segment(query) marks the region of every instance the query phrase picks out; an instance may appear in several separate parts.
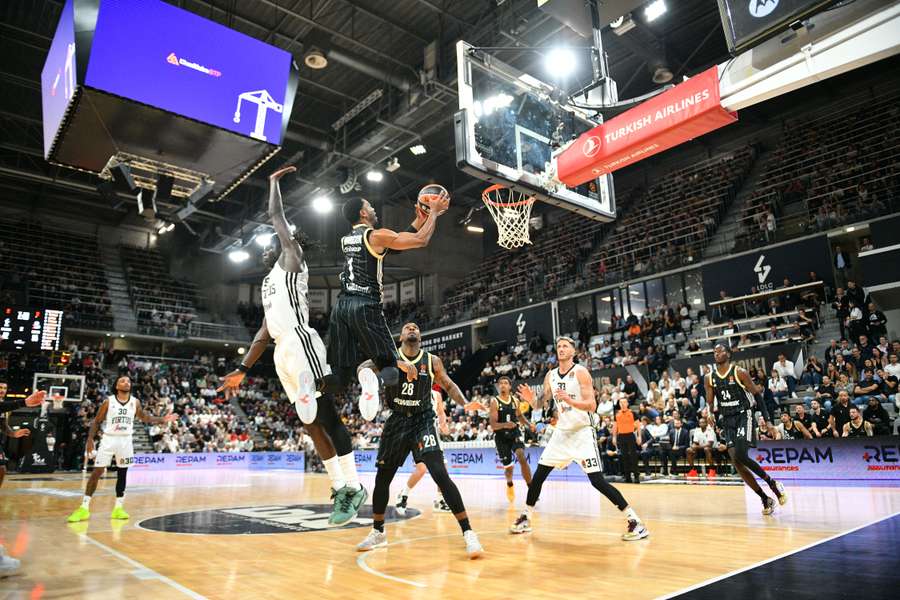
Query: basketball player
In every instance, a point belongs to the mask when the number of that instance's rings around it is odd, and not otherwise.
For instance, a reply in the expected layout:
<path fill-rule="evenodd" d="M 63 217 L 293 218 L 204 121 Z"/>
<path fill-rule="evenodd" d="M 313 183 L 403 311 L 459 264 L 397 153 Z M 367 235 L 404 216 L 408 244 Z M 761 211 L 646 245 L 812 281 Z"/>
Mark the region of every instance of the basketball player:
<path fill-rule="evenodd" d="M 7 386 L 6 382 L 0 382 L 0 415 L 22 408 L 40 406 L 44 401 L 47 392 L 41 391 L 35 392 L 23 400 L 6 400 Z M 16 574 L 20 567 L 20 561 L 6 555 L 4 548 L 0 545 L 0 578 L 2 578 Z M 2 485 L 6 472 L 7 459 L 3 451 L 3 439 L 0 435 L 0 485 Z M 29 430 L 24 428 L 12 433 L 4 419 L 5 432 L 10 436 L 18 438 L 29 435 Z"/>
<path fill-rule="evenodd" d="M 450 479 L 439 443 L 431 397 L 433 383 L 438 383 L 456 403 L 465 406 L 466 400 L 456 384 L 448 377 L 441 360 L 420 348 L 420 332 L 416 323 L 406 323 L 402 328 L 400 355 L 418 376 L 414 381 L 401 381 L 385 390 L 392 413 L 383 427 L 376 463 L 377 470 L 372 504 L 373 518 L 373 529 L 357 547 L 357 551 L 367 551 L 387 545 L 387 537 L 384 531 L 384 514 L 388 503 L 390 483 L 410 452 L 425 465 L 459 523 L 466 545 L 466 550 L 470 558 L 478 558 L 484 552 L 476 534 L 472 529 L 458 488 Z M 373 368 L 373 363 L 368 361 L 359 368 Z"/>
<path fill-rule="evenodd" d="M 362 388 L 359 404 L 361 415 L 367 420 L 373 420 L 379 411 L 379 382 L 392 386 L 397 385 L 399 378 L 398 368 L 405 371 L 409 382 L 415 381 L 416 375 L 405 361 L 398 360 L 396 346 L 385 319 L 382 308 L 382 279 L 383 259 L 389 251 L 402 251 L 427 246 L 435 230 L 436 220 L 449 207 L 449 198 L 443 195 L 426 216 L 417 206 L 415 220 L 408 231 L 399 233 L 385 228 L 375 229 L 378 219 L 376 212 L 367 200 L 356 198 L 347 201 L 342 208 L 343 215 L 352 226 L 352 231 L 341 239 L 341 247 L 346 261 L 341 276 L 341 292 L 336 305 L 330 314 L 328 359 L 337 372 L 343 385 L 347 385 L 355 370 Z M 357 368 L 366 359 L 373 361 L 373 366 L 361 370 Z"/>
<path fill-rule="evenodd" d="M 872 425 L 869 421 L 864 421 L 857 406 L 851 405 L 849 411 L 850 421 L 844 424 L 843 428 L 842 437 L 847 437 L 851 438 L 860 437 L 872 437 L 875 433 Z"/>
<path fill-rule="evenodd" d="M 133 459 L 133 426 L 135 418 L 149 424 L 161 424 L 176 421 L 178 417 L 172 413 L 160 418 L 144 412 L 139 401 L 131 393 L 131 381 L 129 376 L 121 376 L 115 381 L 115 394 L 108 397 L 100 407 L 90 426 L 85 450 L 88 457 L 93 454 L 94 438 L 101 423 L 104 423 L 103 434 L 94 463 L 94 468 L 87 483 L 82 504 L 68 518 L 68 522 L 72 523 L 88 520 L 90 516 L 90 503 L 99 481 L 115 455 L 118 468 L 117 474 L 115 506 L 111 514 L 111 519 L 124 520 L 129 518 L 123 507 L 128 469 Z"/>
<path fill-rule="evenodd" d="M 765 481 L 778 499 L 779 504 L 785 505 L 787 499 L 784 486 L 770 477 L 761 466 L 748 455 L 749 448 L 755 446 L 753 419 L 753 408 L 756 403 L 754 395 L 762 393 L 762 388 L 754 383 L 747 371 L 730 363 L 730 351 L 726 345 L 719 343 L 714 348 L 714 366 L 705 380 L 705 398 L 712 399 L 710 417 L 717 413 L 721 421 L 722 433 L 720 441 L 725 447 L 729 458 L 738 473 L 747 485 L 759 496 L 763 506 L 763 515 L 771 515 L 775 508 L 775 500 L 766 494 L 755 480 L 754 474 Z"/>
<path fill-rule="evenodd" d="M 299 227 L 293 234 L 285 216 L 279 181 L 283 176 L 297 169 L 287 165 L 269 176 L 269 214 L 277 236 L 263 254 L 263 263 L 270 271 L 263 281 L 261 294 L 265 317 L 239 368 L 226 376 L 219 390 L 225 390 L 227 396 L 236 391 L 246 374 L 264 352 L 270 340 L 275 342 L 274 360 L 279 380 L 307 430 L 330 478 L 334 504 L 329 524 L 341 525 L 355 517 L 369 494 L 359 482 L 350 435 L 336 411 L 333 397 L 325 390 L 331 378 L 331 368 L 327 362 L 325 346 L 316 330 L 310 326 L 307 296 L 309 270 L 304 257 L 305 239 Z"/>
<path fill-rule="evenodd" d="M 563 468 L 573 461 L 578 463 L 587 475 L 592 485 L 618 507 L 627 518 L 627 530 L 621 538 L 629 542 L 650 536 L 647 528 L 619 491 L 604 479 L 602 474 L 593 420 L 596 409 L 596 402 L 591 375 L 586 368 L 575 363 L 576 344 L 572 338 L 561 336 L 556 343 L 558 367 L 551 370 L 544 378 L 542 396 L 539 401 L 533 390 L 525 385 L 519 385 L 518 390 L 521 397 L 535 408 L 550 407 L 550 399 L 554 399 L 554 409 L 549 411 L 557 420 L 555 428 L 539 460 L 538 466 L 528 489 L 526 506 L 511 528 L 511 532 L 517 534 L 532 531 L 530 519 L 540 494 L 543 483 L 555 467 Z"/>
<path fill-rule="evenodd" d="M 415 463 L 415 467 L 397 498 L 395 505 L 395 509 L 400 516 L 405 516 L 408 503 L 408 498 L 412 490 L 424 476 L 428 470 L 420 458 Z M 449 435 L 449 427 L 447 421 L 445 409 L 441 392 L 437 389 L 432 389 L 432 399 L 434 410 L 437 416 L 437 424 L 440 435 Z M 439 497 L 434 500 L 433 509 L 438 512 L 452 512 L 439 491 Z M 440 436 L 438 442 L 440 446 Z"/>
<path fill-rule="evenodd" d="M 519 410 L 517 398 L 511 394 L 512 384 L 510 378 L 502 375 L 498 380 L 499 395 L 490 399 L 490 425 L 495 435 L 495 444 L 498 456 L 504 469 L 507 488 L 507 497 L 510 502 L 514 501 L 513 471 L 514 467 L 513 453 L 518 460 L 523 479 L 528 486 L 531 482 L 531 471 L 524 452 L 524 445 L 520 426 L 534 431 L 535 427 L 525 419 Z"/>

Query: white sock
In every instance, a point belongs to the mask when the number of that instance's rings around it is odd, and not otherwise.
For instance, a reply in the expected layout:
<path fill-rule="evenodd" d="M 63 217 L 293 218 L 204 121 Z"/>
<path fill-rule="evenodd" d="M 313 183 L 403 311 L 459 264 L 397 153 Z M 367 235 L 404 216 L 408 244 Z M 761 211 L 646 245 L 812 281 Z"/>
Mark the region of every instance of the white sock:
<path fill-rule="evenodd" d="M 523 510 L 521 514 L 529 518 L 532 516 L 533 508 L 527 505 L 526 504 Z"/>
<path fill-rule="evenodd" d="M 118 508 L 122 508 L 124 503 L 124 496 L 120 497 L 117 497 L 115 501 L 115 507 Z"/>
<path fill-rule="evenodd" d="M 411 491 L 409 487 L 405 485 L 400 493 L 401 496 L 409 496 Z"/>
<path fill-rule="evenodd" d="M 332 458 L 322 461 L 331 481 L 331 485 L 334 490 L 339 490 L 345 486 L 345 482 L 342 469 L 337 456 L 333 456 Z"/>
<path fill-rule="evenodd" d="M 641 523 L 641 519 L 638 516 L 636 512 L 629 506 L 623 511 L 625 515 L 628 520 L 633 520 Z"/>
<path fill-rule="evenodd" d="M 357 490 L 361 487 L 355 461 L 355 456 L 353 452 L 351 452 L 343 456 L 338 457 L 340 464 L 340 466 L 346 481 L 346 485 L 352 489 Z"/>
<path fill-rule="evenodd" d="M 88 510 L 89 510 L 91 501 L 91 496 L 89 496 L 85 495 L 84 497 L 83 495 L 82 507 Z"/>

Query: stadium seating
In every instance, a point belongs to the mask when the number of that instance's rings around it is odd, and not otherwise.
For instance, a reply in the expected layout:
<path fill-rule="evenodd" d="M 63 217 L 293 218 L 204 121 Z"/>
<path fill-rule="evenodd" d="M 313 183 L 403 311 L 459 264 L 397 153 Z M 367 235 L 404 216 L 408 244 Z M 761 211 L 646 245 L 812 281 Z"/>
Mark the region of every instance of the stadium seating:
<path fill-rule="evenodd" d="M 142 333 L 177 337 L 185 335 L 188 324 L 196 318 L 197 295 L 195 283 L 177 280 L 170 274 L 166 260 L 159 252 L 153 249 L 121 246 L 121 254 L 128 284 L 129 292 L 136 315 L 139 329 Z"/>

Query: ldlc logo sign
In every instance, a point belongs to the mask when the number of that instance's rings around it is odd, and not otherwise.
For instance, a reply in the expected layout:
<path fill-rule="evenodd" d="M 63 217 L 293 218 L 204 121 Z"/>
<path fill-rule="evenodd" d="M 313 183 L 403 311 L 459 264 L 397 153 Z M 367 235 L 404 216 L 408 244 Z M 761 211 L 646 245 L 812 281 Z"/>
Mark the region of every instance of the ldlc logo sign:
<path fill-rule="evenodd" d="M 772 288 L 772 283 L 765 285 L 765 283 L 772 269 L 770 265 L 764 263 L 765 259 L 765 255 L 760 255 L 753 270 L 757 274 L 759 286 L 758 284 L 759 290 Z"/>
<path fill-rule="evenodd" d="M 767 16 L 773 12 L 777 7 L 779 3 L 779 0 L 750 0 L 749 5 L 749 11 L 752 16 L 758 18 L 762 18 Z"/>

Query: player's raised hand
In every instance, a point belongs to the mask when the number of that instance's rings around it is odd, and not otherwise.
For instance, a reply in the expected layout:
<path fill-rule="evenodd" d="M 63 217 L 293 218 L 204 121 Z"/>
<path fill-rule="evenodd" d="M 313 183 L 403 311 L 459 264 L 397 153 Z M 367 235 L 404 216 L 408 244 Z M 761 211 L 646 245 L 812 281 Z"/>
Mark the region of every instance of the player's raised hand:
<path fill-rule="evenodd" d="M 34 407 L 39 406 L 45 401 L 46 395 L 46 391 L 36 391 L 25 399 L 25 403 L 27 407 Z"/>
<path fill-rule="evenodd" d="M 487 407 L 480 402 L 476 401 L 472 401 L 467 403 L 463 407 L 465 411 L 482 412 L 487 411 Z"/>
<path fill-rule="evenodd" d="M 270 181 L 278 181 L 284 176 L 297 170 L 295 166 L 289 165 L 281 168 L 269 175 Z"/>
<path fill-rule="evenodd" d="M 447 211 L 449 207 L 450 199 L 449 193 L 441 192 L 437 199 L 431 205 L 431 212 L 435 212 L 436 216 L 440 216 Z"/>
<path fill-rule="evenodd" d="M 235 395 L 245 377 L 245 373 L 236 369 L 224 376 L 222 380 L 222 385 L 217 388 L 216 391 L 225 393 L 225 398 L 228 399 Z"/>
<path fill-rule="evenodd" d="M 533 407 L 535 399 L 535 394 L 533 390 L 528 386 L 524 384 L 520 384 L 517 388 L 517 391 L 522 400 L 523 400 Z"/>
<path fill-rule="evenodd" d="M 30 435 L 30 430 L 26 428 L 22 428 L 14 431 L 9 434 L 9 437 L 15 438 L 19 438 L 26 437 Z"/>
<path fill-rule="evenodd" d="M 171 413 L 166 415 L 163 418 L 163 422 L 166 423 L 170 423 L 178 420 L 178 415 Z"/>
<path fill-rule="evenodd" d="M 398 361 L 398 366 L 406 375 L 407 381 L 412 382 L 416 381 L 418 378 L 418 373 L 414 365 L 408 363 L 403 361 Z"/>

